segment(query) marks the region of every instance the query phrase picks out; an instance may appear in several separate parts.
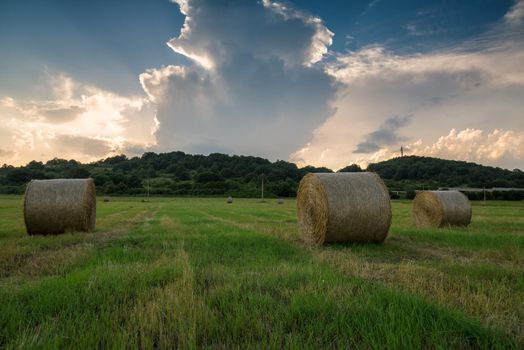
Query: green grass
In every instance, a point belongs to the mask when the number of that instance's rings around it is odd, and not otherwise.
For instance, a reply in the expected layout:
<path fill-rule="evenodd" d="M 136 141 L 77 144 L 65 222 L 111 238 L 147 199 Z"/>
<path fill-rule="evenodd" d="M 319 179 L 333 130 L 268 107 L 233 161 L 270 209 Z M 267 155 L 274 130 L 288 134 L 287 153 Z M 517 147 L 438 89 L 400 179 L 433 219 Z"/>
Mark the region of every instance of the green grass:
<path fill-rule="evenodd" d="M 98 202 L 97 230 L 93 233 L 68 233 L 57 236 L 27 236 L 24 230 L 20 197 L 2 196 L 0 203 L 0 348 L 213 348 L 234 349 L 257 348 L 353 348 L 374 349 L 523 348 L 524 341 L 524 203 L 501 203 L 475 204 L 473 221 L 469 229 L 418 230 L 410 220 L 410 202 L 398 201 L 393 202 L 394 220 L 390 235 L 383 245 L 349 244 L 312 248 L 303 244 L 297 232 L 294 200 L 281 205 L 272 200 L 265 203 L 244 199 L 227 206 L 224 199 L 155 199 L 148 204 L 136 199 L 115 199 L 108 203 Z"/>

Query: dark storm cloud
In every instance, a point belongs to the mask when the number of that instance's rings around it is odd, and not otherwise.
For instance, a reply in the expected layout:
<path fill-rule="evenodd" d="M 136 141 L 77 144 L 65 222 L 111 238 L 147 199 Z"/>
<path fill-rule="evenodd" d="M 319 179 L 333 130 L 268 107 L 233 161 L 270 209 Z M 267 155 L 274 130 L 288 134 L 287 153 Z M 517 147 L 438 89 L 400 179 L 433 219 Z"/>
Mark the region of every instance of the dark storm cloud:
<path fill-rule="evenodd" d="M 409 124 L 411 120 L 411 116 L 406 116 L 402 117 L 396 116 L 386 120 L 379 128 L 379 129 L 366 135 L 361 143 L 357 144 L 357 148 L 352 153 L 372 153 L 377 151 L 384 146 L 390 146 L 402 141 L 407 140 L 403 137 L 398 135 L 398 130 L 403 127 Z"/>

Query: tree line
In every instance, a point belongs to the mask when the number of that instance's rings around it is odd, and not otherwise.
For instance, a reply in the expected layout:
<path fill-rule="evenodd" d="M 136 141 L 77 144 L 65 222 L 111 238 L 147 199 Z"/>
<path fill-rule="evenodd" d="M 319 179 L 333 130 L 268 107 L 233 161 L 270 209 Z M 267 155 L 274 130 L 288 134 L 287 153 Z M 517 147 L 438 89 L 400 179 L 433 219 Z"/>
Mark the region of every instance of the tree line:
<path fill-rule="evenodd" d="M 299 168 L 296 164 L 280 160 L 273 162 L 263 158 L 250 156 L 233 156 L 217 153 L 206 155 L 195 155 L 179 152 L 159 153 L 148 152 L 139 157 L 128 158 L 124 154 L 85 164 L 76 161 L 55 158 L 46 162 L 32 161 L 23 166 L 16 167 L 4 164 L 0 169 L 0 193 L 21 194 L 25 189 L 26 183 L 32 179 L 75 178 L 93 178 L 99 194 L 116 195 L 144 195 L 148 189 L 154 195 L 205 196 L 231 195 L 237 197 L 260 197 L 260 185 L 263 177 L 265 184 L 265 194 L 269 197 L 295 197 L 299 181 L 304 175 L 311 172 L 334 172 L 329 168 L 308 166 Z M 517 169 L 512 171 L 465 162 L 426 157 L 408 156 L 368 165 L 366 170 L 376 172 L 381 176 L 392 191 L 412 191 L 422 189 L 432 189 L 445 186 L 452 187 L 462 186 L 475 187 L 524 187 L 524 173 Z M 357 164 L 351 164 L 338 172 L 357 172 L 364 171 Z"/>

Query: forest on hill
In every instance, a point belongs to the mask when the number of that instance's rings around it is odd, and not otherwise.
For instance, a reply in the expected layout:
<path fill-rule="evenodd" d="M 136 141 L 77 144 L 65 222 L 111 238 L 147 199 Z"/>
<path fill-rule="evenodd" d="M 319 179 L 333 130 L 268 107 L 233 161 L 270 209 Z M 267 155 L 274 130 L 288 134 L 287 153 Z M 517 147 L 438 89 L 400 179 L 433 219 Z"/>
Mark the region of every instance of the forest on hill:
<path fill-rule="evenodd" d="M 124 154 L 85 164 L 74 160 L 54 159 L 45 162 L 31 161 L 27 165 L 18 167 L 7 165 L 0 166 L 0 194 L 20 194 L 24 192 L 27 182 L 33 179 L 76 178 L 94 178 L 98 194 L 115 195 L 145 195 L 148 188 L 152 195 L 207 196 L 230 195 L 236 197 L 260 197 L 262 179 L 264 179 L 265 195 L 269 197 L 295 197 L 299 181 L 308 172 L 334 172 L 329 168 L 307 166 L 299 169 L 294 163 L 279 160 L 274 162 L 259 157 L 245 156 L 230 156 L 225 154 L 193 155 L 178 151 L 158 154 L 151 152 L 145 153 L 140 157 L 127 158 Z M 435 189 L 441 187 L 469 187 L 488 188 L 499 187 L 524 188 L 524 172 L 518 169 L 509 170 L 460 161 L 454 161 L 428 157 L 408 156 L 370 164 L 366 170 L 377 172 L 385 181 L 391 191 L 407 191 L 411 193 L 415 190 L 424 189 Z M 364 171 L 357 165 L 353 164 L 339 170 L 339 172 L 355 172 Z M 510 195 L 516 197 L 504 199 L 522 199 L 520 193 Z"/>

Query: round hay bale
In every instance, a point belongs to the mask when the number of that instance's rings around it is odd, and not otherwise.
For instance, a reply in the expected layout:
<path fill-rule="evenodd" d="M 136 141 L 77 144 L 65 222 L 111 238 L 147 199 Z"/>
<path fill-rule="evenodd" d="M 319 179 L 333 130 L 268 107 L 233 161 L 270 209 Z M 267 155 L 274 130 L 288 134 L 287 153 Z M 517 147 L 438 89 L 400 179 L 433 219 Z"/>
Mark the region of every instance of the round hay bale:
<path fill-rule="evenodd" d="M 110 200 L 108 196 L 104 196 L 103 201 L 104 202 L 109 202 Z"/>
<path fill-rule="evenodd" d="M 230 204 L 234 203 L 233 202 L 233 199 L 230 195 L 227 199 L 227 203 Z"/>
<path fill-rule="evenodd" d="M 306 175 L 300 182 L 297 197 L 297 215 L 299 229 L 305 241 L 311 244 L 317 245 L 336 242 L 383 242 L 388 234 L 392 216 L 390 200 L 388 191 L 382 180 L 377 174 L 369 172 L 359 173 L 318 173 Z"/>
<path fill-rule="evenodd" d="M 56 179 L 54 180 L 32 180 L 27 186 L 24 198 L 24 219 L 28 235 L 43 234 L 60 234 L 67 230 L 86 231 L 88 232 L 94 230 L 96 218 L 96 191 L 93 179 Z"/>
<path fill-rule="evenodd" d="M 277 204 L 282 205 L 280 204 L 284 204 L 284 199 L 282 198 L 278 198 L 277 200 Z"/>
<path fill-rule="evenodd" d="M 470 203 L 467 197 L 462 193 L 458 191 L 423 191 L 417 193 L 413 201 L 413 216 L 416 226 L 421 227 L 434 227 L 457 226 L 467 226 L 471 221 L 472 211 Z"/>

